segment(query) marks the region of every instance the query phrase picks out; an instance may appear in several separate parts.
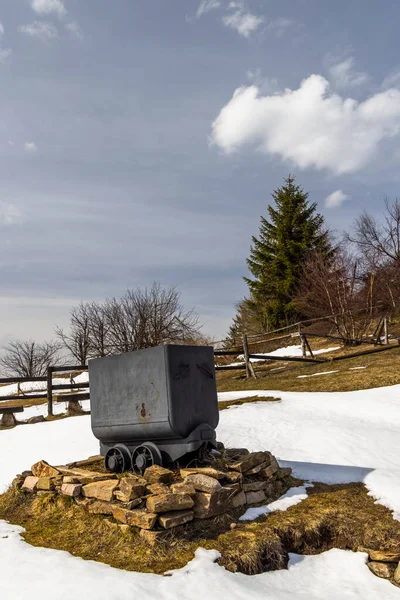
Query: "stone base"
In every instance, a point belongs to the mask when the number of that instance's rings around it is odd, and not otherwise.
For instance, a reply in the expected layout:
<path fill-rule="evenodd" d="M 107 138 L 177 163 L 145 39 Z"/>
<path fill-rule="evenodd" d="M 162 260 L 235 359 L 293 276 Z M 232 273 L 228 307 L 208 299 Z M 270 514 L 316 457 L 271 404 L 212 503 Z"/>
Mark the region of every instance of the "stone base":
<path fill-rule="evenodd" d="M 41 460 L 13 481 L 24 492 L 31 494 L 41 494 L 46 489 L 55 494 L 66 495 L 91 514 L 107 515 L 108 523 L 125 532 L 134 527 L 141 531 L 141 537 L 151 545 L 163 540 L 168 532 L 189 527 L 194 520 L 203 520 L 226 514 L 236 517 L 244 513 L 248 506 L 262 505 L 276 499 L 291 486 L 291 469 L 281 469 L 276 460 L 269 452 L 249 452 L 245 449 L 222 449 L 220 456 L 209 455 L 214 464 L 173 470 L 154 465 L 146 470 L 142 477 L 129 472 L 119 476 L 93 470 L 103 460 L 100 456 L 62 466 L 52 466 Z"/>

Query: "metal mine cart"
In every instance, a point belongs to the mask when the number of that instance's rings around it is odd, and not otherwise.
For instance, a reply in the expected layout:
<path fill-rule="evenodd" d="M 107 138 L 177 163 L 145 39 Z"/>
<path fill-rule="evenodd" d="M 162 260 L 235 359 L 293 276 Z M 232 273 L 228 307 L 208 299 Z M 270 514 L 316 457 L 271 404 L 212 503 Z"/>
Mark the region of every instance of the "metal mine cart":
<path fill-rule="evenodd" d="M 116 473 L 132 470 L 142 473 L 145 468 L 154 464 L 161 465 L 171 463 L 188 455 L 199 455 L 204 450 L 215 447 L 216 439 L 215 429 L 219 420 L 218 405 L 215 376 L 213 348 L 200 346 L 167 345 L 89 361 L 89 371 L 92 431 L 100 443 L 100 452 L 105 458 L 106 470 Z"/>

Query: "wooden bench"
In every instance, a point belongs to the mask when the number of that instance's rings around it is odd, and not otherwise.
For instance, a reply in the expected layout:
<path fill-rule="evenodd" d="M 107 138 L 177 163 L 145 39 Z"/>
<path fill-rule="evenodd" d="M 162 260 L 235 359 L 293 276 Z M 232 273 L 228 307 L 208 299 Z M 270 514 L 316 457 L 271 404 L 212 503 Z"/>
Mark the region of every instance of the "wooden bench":
<path fill-rule="evenodd" d="M 20 413 L 24 411 L 24 406 L 8 406 L 6 407 L 0 407 L 0 414 L 3 415 L 0 424 L 5 427 L 12 427 L 16 425 L 16 421 L 14 413 Z"/>

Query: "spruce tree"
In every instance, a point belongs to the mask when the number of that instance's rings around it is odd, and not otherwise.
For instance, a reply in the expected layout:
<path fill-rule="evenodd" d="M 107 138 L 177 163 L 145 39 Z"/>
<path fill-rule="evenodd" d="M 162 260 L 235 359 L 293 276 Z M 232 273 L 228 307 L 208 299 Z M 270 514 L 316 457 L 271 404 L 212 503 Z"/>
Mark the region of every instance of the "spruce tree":
<path fill-rule="evenodd" d="M 268 330 L 274 329 L 294 322 L 299 317 L 293 300 L 300 279 L 302 266 L 311 252 L 317 250 L 329 255 L 332 251 L 327 232 L 324 228 L 324 218 L 316 212 L 316 203 L 309 203 L 308 196 L 301 187 L 295 184 L 295 178 L 289 175 L 284 185 L 272 194 L 275 206 L 268 206 L 269 220 L 261 216 L 260 232 L 258 237 L 253 236 L 250 257 L 247 261 L 248 266 L 253 278 L 243 278 L 249 287 L 250 295 L 246 301 L 249 308 L 261 316 L 261 327 Z"/>

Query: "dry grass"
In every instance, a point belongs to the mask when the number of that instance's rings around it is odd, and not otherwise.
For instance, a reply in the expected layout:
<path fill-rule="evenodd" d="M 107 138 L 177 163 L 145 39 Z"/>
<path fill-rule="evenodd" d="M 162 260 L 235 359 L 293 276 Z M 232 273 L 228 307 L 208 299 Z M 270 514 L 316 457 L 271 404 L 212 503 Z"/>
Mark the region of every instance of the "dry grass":
<path fill-rule="evenodd" d="M 308 499 L 284 512 L 276 512 L 249 523 L 237 522 L 240 511 L 212 519 L 197 521 L 171 534 L 166 541 L 155 548 L 150 548 L 134 529 L 125 534 L 105 517 L 90 514 L 82 507 L 77 506 L 71 499 L 61 496 L 37 498 L 33 495 L 27 495 L 12 488 L 0 498 L 0 517 L 26 528 L 25 539 L 29 544 L 66 550 L 77 556 L 106 563 L 118 568 L 146 572 L 162 573 L 167 570 L 181 567 L 191 560 L 197 547 L 220 550 L 222 556 L 220 563 L 230 570 L 253 574 L 286 566 L 288 553 L 315 554 L 333 547 L 355 550 L 360 546 L 377 549 L 396 550 L 400 544 L 400 522 L 394 521 L 389 510 L 375 503 L 362 484 L 352 484 L 332 486 L 317 484 L 315 488 L 310 488 Z M 237 523 L 236 528 L 230 529 L 231 522 Z"/>
<path fill-rule="evenodd" d="M 234 406 L 257 402 L 280 402 L 280 398 L 276 397 L 267 397 L 251 396 L 251 397 L 240 399 L 228 401 L 219 401 L 218 406 L 220 411 L 229 408 L 230 406 Z"/>
<path fill-rule="evenodd" d="M 238 378 L 236 371 L 227 371 L 217 372 L 217 381 L 218 391 L 249 390 L 261 389 L 289 391 L 329 392 L 338 391 L 350 391 L 399 384 L 400 380 L 400 347 L 390 351 L 336 361 L 331 361 L 316 365 L 307 365 L 292 363 L 275 362 L 262 367 L 256 367 L 257 379 Z M 310 375 L 337 370 L 337 373 L 298 379 L 299 375 Z M 276 372 L 270 370 L 285 367 L 284 371 Z M 351 351 L 347 349 L 339 354 L 347 354 Z M 352 370 L 356 367 L 363 367 L 367 369 Z"/>

